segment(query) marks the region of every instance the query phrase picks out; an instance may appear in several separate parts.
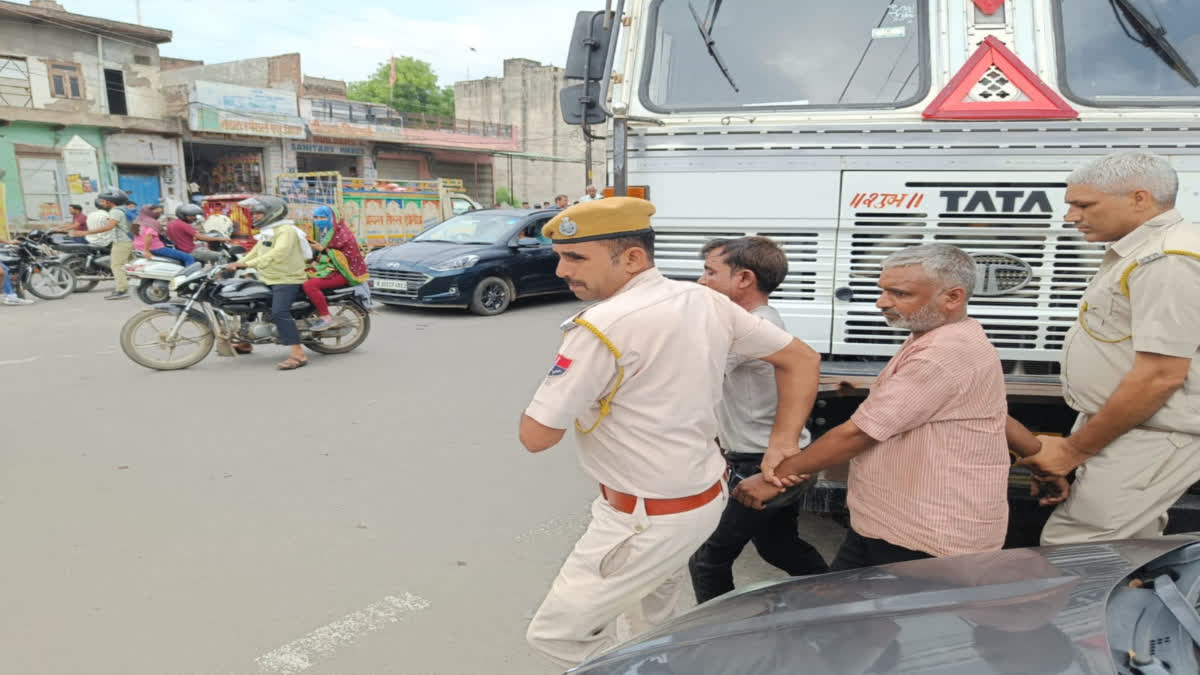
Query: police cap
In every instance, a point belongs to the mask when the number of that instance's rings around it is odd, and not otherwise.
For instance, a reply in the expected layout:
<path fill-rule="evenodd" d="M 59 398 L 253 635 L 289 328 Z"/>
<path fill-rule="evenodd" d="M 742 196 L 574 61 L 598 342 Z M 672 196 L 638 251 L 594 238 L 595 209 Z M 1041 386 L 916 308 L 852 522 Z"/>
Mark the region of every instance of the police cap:
<path fill-rule="evenodd" d="M 643 235 L 652 232 L 650 218 L 655 212 L 655 206 L 646 200 L 630 197 L 612 197 L 584 202 L 565 209 L 543 227 L 542 234 L 556 243 L 576 243 Z"/>

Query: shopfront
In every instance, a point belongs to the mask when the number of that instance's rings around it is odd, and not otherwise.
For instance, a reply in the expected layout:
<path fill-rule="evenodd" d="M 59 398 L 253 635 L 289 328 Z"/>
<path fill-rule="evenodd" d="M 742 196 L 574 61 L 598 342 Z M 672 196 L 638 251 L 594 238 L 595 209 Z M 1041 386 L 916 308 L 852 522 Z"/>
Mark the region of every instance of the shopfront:
<path fill-rule="evenodd" d="M 68 215 L 70 204 L 78 204 L 89 210 L 100 188 L 112 184 L 110 166 L 104 153 L 104 139 L 98 127 L 69 126 L 64 128 L 38 123 L 15 122 L 4 128 L 4 142 L 0 142 L 0 180 L 5 186 L 5 218 L 10 229 L 21 231 L 31 227 L 62 224 Z"/>
<path fill-rule="evenodd" d="M 106 148 L 109 159 L 116 168 L 119 187 L 140 204 L 159 203 L 169 212 L 187 198 L 184 176 L 182 144 L 179 138 L 147 134 L 122 133 L 109 136 L 106 140 Z"/>

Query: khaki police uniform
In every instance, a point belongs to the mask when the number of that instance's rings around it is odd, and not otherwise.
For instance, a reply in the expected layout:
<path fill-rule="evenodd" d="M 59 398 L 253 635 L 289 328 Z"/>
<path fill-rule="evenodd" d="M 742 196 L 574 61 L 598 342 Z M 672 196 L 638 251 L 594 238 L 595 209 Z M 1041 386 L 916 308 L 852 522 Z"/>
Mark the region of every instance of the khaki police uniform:
<path fill-rule="evenodd" d="M 630 280 L 617 294 L 591 306 L 564 324 L 564 341 L 550 371 L 525 412 L 536 421 L 554 429 L 576 429 L 581 467 L 601 485 L 591 506 L 592 521 L 563 566 L 526 632 L 530 645 L 562 666 L 572 666 L 680 613 L 690 605 L 686 561 L 715 529 L 727 500 L 723 478 L 725 463 L 714 440 L 718 432 L 714 409 L 721 397 L 726 356 L 731 353 L 759 359 L 789 345 L 792 335 L 734 305 L 727 297 L 696 284 L 668 280 L 653 267 Z M 653 206 L 640 199 L 615 198 L 587 202 L 566 209 L 547 225 L 543 233 L 557 244 L 594 240 L 648 231 Z"/>
<path fill-rule="evenodd" d="M 1069 498 L 1055 510 L 1042 532 L 1043 545 L 1124 538 L 1161 536 L 1166 525 L 1168 510 L 1200 476 L 1200 360 L 1196 359 L 1200 341 L 1200 226 L 1185 221 L 1172 209 L 1152 219 L 1111 245 L 1082 299 L 1079 318 L 1066 337 L 1061 363 L 1065 402 L 1079 413 L 1076 430 L 1097 414 L 1132 367 L 1136 351 L 1193 359 L 1184 385 L 1142 425 L 1122 435 L 1078 468 Z"/>

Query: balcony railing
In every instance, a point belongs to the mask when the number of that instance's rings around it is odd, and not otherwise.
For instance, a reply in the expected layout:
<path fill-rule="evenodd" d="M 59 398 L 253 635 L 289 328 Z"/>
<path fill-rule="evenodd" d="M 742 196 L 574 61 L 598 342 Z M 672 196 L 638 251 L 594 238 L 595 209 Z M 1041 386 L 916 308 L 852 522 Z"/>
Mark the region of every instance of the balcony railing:
<path fill-rule="evenodd" d="M 382 105 L 348 100 L 317 98 L 309 98 L 312 118 L 324 121 L 368 124 L 489 137 L 512 138 L 513 126 L 474 120 L 456 119 L 418 113 L 399 112 Z"/>

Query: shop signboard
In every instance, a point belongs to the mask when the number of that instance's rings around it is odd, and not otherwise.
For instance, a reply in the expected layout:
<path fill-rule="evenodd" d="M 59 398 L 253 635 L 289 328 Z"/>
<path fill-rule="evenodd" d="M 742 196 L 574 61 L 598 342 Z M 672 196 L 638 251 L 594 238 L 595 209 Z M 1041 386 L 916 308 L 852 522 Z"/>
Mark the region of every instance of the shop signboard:
<path fill-rule="evenodd" d="M 405 138 L 405 130 L 401 127 L 340 121 L 331 121 L 316 119 L 309 119 L 308 124 L 314 135 L 326 136 L 336 138 L 354 138 L 384 140 L 401 140 Z"/>
<path fill-rule="evenodd" d="M 189 109 L 189 127 L 194 131 L 270 137 L 303 139 L 308 137 L 304 122 L 298 115 L 295 93 L 285 90 L 263 89 L 220 83 L 198 81 L 193 84 Z"/>
<path fill-rule="evenodd" d="M 8 230 L 7 211 L 5 196 L 5 185 L 0 182 L 0 238 L 7 239 L 12 238 Z"/>
<path fill-rule="evenodd" d="M 63 148 L 63 158 L 69 203 L 82 204 L 87 212 L 92 210 L 92 204 L 100 189 L 99 182 L 99 167 L 96 149 L 76 134 Z M 61 209 L 59 209 L 59 217 L 61 220 Z"/>
<path fill-rule="evenodd" d="M 350 156 L 360 156 L 366 153 L 364 146 L 314 142 L 303 142 L 291 141 L 292 152 L 304 154 L 324 154 Z"/>

